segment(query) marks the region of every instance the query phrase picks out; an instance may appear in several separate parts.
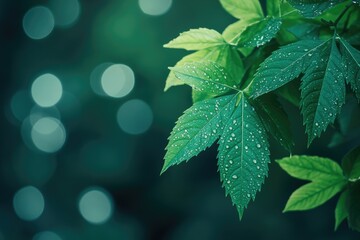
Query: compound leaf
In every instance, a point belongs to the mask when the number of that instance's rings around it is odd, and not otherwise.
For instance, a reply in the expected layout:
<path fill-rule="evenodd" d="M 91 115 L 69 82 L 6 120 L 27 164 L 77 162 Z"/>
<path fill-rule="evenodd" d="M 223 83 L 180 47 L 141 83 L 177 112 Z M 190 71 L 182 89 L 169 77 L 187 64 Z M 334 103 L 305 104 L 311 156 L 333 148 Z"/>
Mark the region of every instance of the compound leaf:
<path fill-rule="evenodd" d="M 335 37 L 333 40 L 322 46 L 320 50 L 314 56 L 313 61 L 310 66 L 306 69 L 305 74 L 302 79 L 301 88 L 301 111 L 303 115 L 303 121 L 306 126 L 306 131 L 308 135 L 308 144 L 310 144 L 315 137 L 319 137 L 329 124 L 334 122 L 335 119 L 345 101 L 345 81 L 341 66 L 341 56 L 335 42 Z"/>
<path fill-rule="evenodd" d="M 232 95 L 211 99 L 205 100 L 195 104 L 184 112 L 183 116 L 179 118 L 169 138 L 169 142 L 166 148 L 165 162 L 162 170 L 162 174 L 171 166 L 188 160 L 202 151 L 211 146 L 223 131 L 225 122 L 230 118 L 236 103 L 236 97 Z"/>
<path fill-rule="evenodd" d="M 181 33 L 178 37 L 172 40 L 168 43 L 164 45 L 164 47 L 171 48 L 177 48 L 189 50 L 199 50 L 226 44 L 221 34 L 214 30 L 205 28 L 200 28 L 198 29 L 192 29 L 186 32 Z"/>
<path fill-rule="evenodd" d="M 346 184 L 347 183 L 345 179 L 339 178 L 340 179 L 326 180 L 318 181 L 309 183 L 299 188 L 292 193 L 285 207 L 284 212 L 290 211 L 294 211 L 307 210 L 312 209 L 321 205 L 327 201 L 343 189 Z"/>
<path fill-rule="evenodd" d="M 236 18 L 241 19 L 248 19 L 261 18 L 263 17 L 263 13 L 259 0 L 220 0 L 220 2 L 226 11 Z"/>
<path fill-rule="evenodd" d="M 269 155 L 268 142 L 264 126 L 246 97 L 242 94 L 238 105 L 233 114 L 229 119 L 219 140 L 218 157 L 218 164 L 220 173 L 220 177 L 227 195 L 229 194 L 233 203 L 236 207 L 241 218 L 246 207 L 251 199 L 255 199 L 256 192 L 260 190 L 268 171 Z"/>
<path fill-rule="evenodd" d="M 249 92 L 254 99 L 259 96 L 272 91 L 284 85 L 299 76 L 311 63 L 312 55 L 322 48 L 326 42 L 321 40 L 303 40 L 285 46 L 276 51 L 261 64 L 249 88 Z"/>
<path fill-rule="evenodd" d="M 329 159 L 315 156 L 293 156 L 291 157 L 287 157 L 276 161 L 284 171 L 285 171 L 292 177 L 304 180 L 315 181 L 321 181 L 343 179 L 342 170 L 340 166 L 336 162 Z"/>

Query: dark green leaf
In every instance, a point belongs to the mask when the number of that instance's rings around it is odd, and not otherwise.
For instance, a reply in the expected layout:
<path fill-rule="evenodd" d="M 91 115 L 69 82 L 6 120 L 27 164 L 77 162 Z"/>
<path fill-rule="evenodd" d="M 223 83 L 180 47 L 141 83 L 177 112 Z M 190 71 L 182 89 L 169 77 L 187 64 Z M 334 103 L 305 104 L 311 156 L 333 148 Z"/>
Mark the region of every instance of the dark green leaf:
<path fill-rule="evenodd" d="M 256 111 L 264 125 L 269 134 L 275 138 L 287 151 L 291 152 L 292 148 L 293 148 L 294 144 L 290 128 L 290 124 L 286 113 L 279 102 L 277 100 L 275 95 L 265 95 L 258 98 L 254 101 L 254 106 L 256 109 Z"/>
<path fill-rule="evenodd" d="M 344 179 L 341 168 L 336 162 L 329 159 L 315 156 L 294 156 L 290 157 L 287 157 L 277 161 L 282 169 L 286 171 L 292 177 L 304 180 L 314 181 L 314 182 L 318 181 L 322 181 Z"/>
<path fill-rule="evenodd" d="M 169 138 L 169 142 L 166 148 L 165 162 L 163 167 L 162 172 L 166 171 L 171 166 L 186 161 L 195 156 L 213 144 L 216 139 L 220 136 L 224 128 L 224 126 L 230 117 L 234 109 L 236 101 L 236 96 L 231 95 L 203 101 L 196 103 L 183 113 L 185 114 L 179 118 Z"/>
<path fill-rule="evenodd" d="M 299 76 L 311 63 L 312 56 L 328 42 L 319 40 L 303 40 L 285 46 L 276 51 L 261 64 L 250 87 L 249 91 L 253 98 L 255 98 L 259 96 L 272 91 L 284 85 Z"/>
<path fill-rule="evenodd" d="M 348 211 L 348 219 L 349 227 L 357 231 L 360 231 L 360 184 L 358 183 L 350 186 L 349 190 Z"/>
<path fill-rule="evenodd" d="M 268 143 L 266 133 L 261 121 L 257 115 L 254 108 L 250 104 L 244 95 L 242 94 L 238 105 L 231 118 L 229 118 L 219 142 L 218 164 L 220 173 L 220 177 L 227 194 L 230 194 L 233 204 L 235 204 L 241 218 L 246 207 L 251 199 L 255 199 L 255 195 L 260 189 L 268 172 L 269 154 Z"/>
<path fill-rule="evenodd" d="M 259 0 L 220 0 L 220 2 L 226 11 L 236 18 L 241 19 L 248 19 L 261 18 L 263 17 L 263 13 Z"/>
<path fill-rule="evenodd" d="M 303 115 L 303 121 L 306 126 L 306 131 L 308 135 L 308 144 L 310 144 L 315 137 L 319 137 L 323 131 L 325 131 L 328 125 L 334 121 L 345 101 L 345 90 L 346 92 L 344 75 L 342 73 L 341 60 L 341 56 L 336 45 L 335 39 L 322 46 L 322 48 L 314 56 L 313 61 L 310 66 L 306 69 L 305 74 L 302 79 L 301 90 L 301 111 Z"/>
<path fill-rule="evenodd" d="M 335 209 L 335 230 L 337 230 L 337 229 L 342 222 L 348 217 L 348 210 L 347 206 L 349 191 L 347 190 L 343 192 L 342 193 L 339 198 Z"/>
<path fill-rule="evenodd" d="M 302 15 L 309 18 L 313 18 L 323 13 L 323 12 L 339 3 L 346 1 L 344 0 L 288 0 L 289 3 L 295 8 L 299 10 Z"/>
<path fill-rule="evenodd" d="M 253 23 L 246 28 L 239 37 L 238 46 L 243 47 L 258 47 L 268 42 L 273 38 L 274 38 L 279 30 L 282 22 L 280 18 L 271 17 L 267 17 L 257 22 Z"/>
<path fill-rule="evenodd" d="M 288 201 L 285 207 L 284 212 L 291 211 L 295 211 L 308 210 L 317 207 L 321 205 L 327 201 L 343 189 L 346 184 L 346 180 L 340 178 L 333 180 L 322 180 L 314 182 L 309 183 L 299 188 L 294 192 L 293 192 Z"/>
<path fill-rule="evenodd" d="M 164 45 L 164 47 L 171 48 L 177 48 L 189 50 L 199 50 L 226 44 L 221 34 L 214 30 L 210 29 L 202 28 L 198 28 L 200 29 L 192 29 L 186 32 L 181 33 L 178 37 L 172 40 L 168 43 Z"/>
<path fill-rule="evenodd" d="M 351 86 L 351 87 L 354 91 L 359 101 L 360 101 L 360 51 L 359 51 L 353 47 L 343 39 L 340 39 L 341 46 L 340 48 L 342 55 L 342 68 L 344 69 L 344 73 L 346 78 L 346 80 Z"/>
<path fill-rule="evenodd" d="M 292 81 L 277 89 L 276 92 L 277 94 L 295 106 L 298 107 L 300 106 L 300 81 L 296 80 L 294 81 Z"/>
<path fill-rule="evenodd" d="M 360 146 L 353 149 L 348 153 L 346 154 L 342 160 L 342 166 L 344 173 L 344 174 L 349 180 L 350 181 L 354 182 L 360 180 Z"/>
<path fill-rule="evenodd" d="M 201 92 L 207 93 L 209 97 L 215 97 L 221 95 L 223 95 L 231 90 L 236 90 L 236 83 L 232 77 L 228 75 L 225 69 L 217 64 L 213 62 L 195 62 L 189 63 L 179 67 L 174 67 L 170 69 L 175 73 L 176 77 L 183 81 L 185 83 L 189 85 L 195 90 Z"/>

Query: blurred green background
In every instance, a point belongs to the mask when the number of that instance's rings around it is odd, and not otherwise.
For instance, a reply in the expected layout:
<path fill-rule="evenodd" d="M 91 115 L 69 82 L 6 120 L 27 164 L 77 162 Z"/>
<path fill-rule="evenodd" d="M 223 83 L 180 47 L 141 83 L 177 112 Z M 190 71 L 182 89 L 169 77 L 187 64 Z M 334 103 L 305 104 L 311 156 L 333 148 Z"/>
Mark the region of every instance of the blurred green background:
<path fill-rule="evenodd" d="M 315 210 L 307 212 L 281 214 L 282 210 L 291 192 L 304 182 L 291 179 L 273 162 L 270 166 L 270 174 L 255 203 L 251 203 L 241 223 L 229 198 L 225 198 L 216 168 L 216 146 L 187 163 L 173 168 L 159 177 L 168 136 L 176 120 L 191 103 L 190 87 L 180 87 L 163 92 L 169 66 L 173 65 L 187 52 L 179 50 L 164 49 L 162 45 L 189 28 L 207 27 L 221 31 L 235 20 L 222 9 L 218 0 L 37 0 L 20 1 L 0 0 L 1 62 L 2 92 L 0 96 L 2 109 L 1 125 L 0 170 L 0 240 L 12 240 L 123 239 L 127 240 L 158 239 L 180 240 L 245 239 L 360 239 L 343 224 L 337 232 L 333 232 L 335 200 Z M 352 142 L 327 149 L 330 137 L 325 137 L 306 150 L 306 139 L 298 111 L 290 105 L 284 105 L 290 113 L 297 146 L 293 153 L 317 154 L 338 159 L 356 143 Z M 277 144 L 272 143 L 272 159 L 288 155 Z"/>

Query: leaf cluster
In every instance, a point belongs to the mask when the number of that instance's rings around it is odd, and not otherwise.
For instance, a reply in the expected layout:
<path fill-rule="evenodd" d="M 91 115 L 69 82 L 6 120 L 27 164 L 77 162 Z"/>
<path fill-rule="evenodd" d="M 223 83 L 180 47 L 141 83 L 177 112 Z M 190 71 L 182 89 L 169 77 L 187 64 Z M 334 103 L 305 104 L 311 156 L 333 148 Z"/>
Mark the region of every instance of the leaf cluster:
<path fill-rule="evenodd" d="M 164 159 L 163 173 L 171 166 L 187 161 L 217 142 L 218 146 L 218 168 L 225 192 L 229 195 L 241 218 L 246 207 L 260 189 L 268 173 L 268 165 L 270 158 L 268 135 L 273 137 L 290 153 L 294 144 L 287 115 L 279 101 L 280 97 L 300 108 L 308 137 L 308 146 L 337 119 L 347 95 L 353 94 L 360 101 L 360 51 L 356 48 L 360 43 L 360 6 L 358 1 L 331 0 L 327 1 L 309 0 L 268 0 L 264 9 L 258 0 L 219 0 L 223 8 L 237 20 L 231 24 L 221 33 L 215 30 L 206 28 L 190 29 L 163 46 L 170 48 L 176 48 L 194 51 L 172 66 L 164 88 L 186 84 L 192 88 L 193 105 L 180 117 L 170 135 Z M 294 177 L 312 181 L 295 192 L 290 199 L 285 210 L 303 210 L 318 206 L 345 188 L 350 192 L 349 182 L 353 179 L 343 174 L 341 168 L 328 159 L 302 156 L 289 158 L 279 161 L 280 165 Z M 339 208 L 350 209 L 349 204 L 343 204 Z M 291 171 L 284 165 L 294 167 L 297 171 Z M 300 167 L 295 165 L 310 167 L 307 172 Z M 341 218 L 348 218 L 351 224 L 350 213 Z M 307 201 L 300 200 L 306 195 Z M 347 84 L 351 90 L 347 91 Z"/>
<path fill-rule="evenodd" d="M 291 176 L 298 179 L 311 181 L 293 192 L 288 201 L 283 212 L 292 211 L 308 210 L 320 206 L 341 191 L 335 210 L 335 231 L 344 219 L 348 219 L 349 226 L 356 230 L 360 230 L 360 225 L 357 219 L 360 217 L 359 199 L 360 161 L 360 147 L 356 147 L 343 157 L 341 168 L 338 163 L 331 159 L 314 156 L 297 156 L 287 157 L 277 161 L 282 169 L 286 171 Z"/>

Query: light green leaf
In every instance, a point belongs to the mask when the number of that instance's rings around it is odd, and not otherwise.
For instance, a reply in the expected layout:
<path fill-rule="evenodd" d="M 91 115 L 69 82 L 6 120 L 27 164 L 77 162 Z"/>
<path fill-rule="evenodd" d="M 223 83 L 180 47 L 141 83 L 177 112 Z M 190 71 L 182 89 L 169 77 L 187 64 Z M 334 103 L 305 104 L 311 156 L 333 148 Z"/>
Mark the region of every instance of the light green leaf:
<path fill-rule="evenodd" d="M 349 83 L 350 84 L 358 99 L 360 102 L 360 51 L 359 51 L 353 47 L 345 40 L 341 38 L 340 40 L 341 46 L 340 44 L 340 49 L 342 56 L 342 67 L 344 70 L 345 77 L 348 84 Z"/>
<path fill-rule="evenodd" d="M 291 157 L 287 157 L 276 161 L 284 171 L 285 171 L 292 177 L 304 180 L 317 181 L 324 181 L 331 180 L 344 179 L 341 168 L 335 161 L 325 158 L 314 156 L 293 156 Z"/>
<path fill-rule="evenodd" d="M 339 192 L 341 191 L 346 184 L 346 180 L 342 179 L 337 179 L 333 180 L 323 180 L 309 183 L 299 188 L 294 192 L 293 192 L 288 201 L 285 207 L 284 212 L 291 211 L 296 211 L 307 210 L 312 209 L 321 205 L 330 199 Z"/>
<path fill-rule="evenodd" d="M 348 209 L 347 204 L 349 192 L 348 190 L 345 190 L 340 196 L 337 203 L 335 210 L 335 228 L 333 229 L 337 230 L 337 229 L 342 222 L 348 217 Z"/>
<path fill-rule="evenodd" d="M 275 95 L 270 94 L 257 98 L 254 102 L 254 106 L 260 118 L 269 134 L 275 138 L 287 151 L 291 152 L 292 148 L 293 148 L 294 144 L 290 128 L 290 124 L 286 113 L 277 99 Z"/>
<path fill-rule="evenodd" d="M 308 135 L 308 144 L 310 144 L 315 137 L 319 137 L 323 131 L 325 131 L 328 125 L 334 121 L 345 101 L 345 92 L 346 92 L 344 75 L 342 74 L 341 57 L 334 38 L 333 40 L 322 47 L 320 51 L 316 53 L 310 66 L 306 69 L 305 74 L 302 79 L 301 88 L 301 111 L 303 115 L 303 121 L 306 126 L 306 132 Z"/>
<path fill-rule="evenodd" d="M 181 33 L 178 37 L 172 40 L 168 43 L 164 45 L 164 47 L 171 48 L 177 48 L 189 50 L 199 50 L 226 44 L 221 34 L 214 30 L 205 28 L 200 28 L 198 29 L 192 29 L 186 32 Z"/>
<path fill-rule="evenodd" d="M 232 77 L 227 73 L 226 69 L 215 63 L 207 61 L 208 62 L 198 62 L 188 63 L 182 66 L 170 68 L 180 80 L 189 85 L 195 90 L 200 92 L 207 93 L 209 97 L 213 97 L 223 95 L 228 92 L 232 90 L 236 90 L 236 83 Z"/>
<path fill-rule="evenodd" d="M 262 18 L 263 16 L 263 12 L 260 4 L 258 0 L 220 0 L 220 2 L 226 11 L 236 18 L 241 19 L 247 19 Z"/>
<path fill-rule="evenodd" d="M 312 56 L 328 42 L 319 40 L 302 40 L 282 47 L 278 50 L 273 52 L 271 56 L 266 59 L 260 66 L 249 89 L 250 94 L 254 98 L 274 90 L 284 85 L 299 76 L 311 63 Z"/>
<path fill-rule="evenodd" d="M 251 199 L 255 199 L 256 192 L 260 190 L 268 171 L 269 155 L 268 142 L 264 126 L 251 105 L 243 94 L 242 94 L 237 107 L 233 114 L 228 120 L 221 137 L 219 141 L 218 156 L 218 163 L 221 180 L 226 191 L 226 195 L 229 194 L 233 203 L 236 207 L 241 218 L 246 207 Z"/>
<path fill-rule="evenodd" d="M 349 181 L 354 182 L 360 180 L 360 146 L 353 149 L 345 155 L 343 159 L 342 160 L 342 166 L 344 173 L 344 174 L 348 179 Z"/>
<path fill-rule="evenodd" d="M 295 8 L 300 11 L 300 13 L 304 16 L 308 18 L 313 18 L 323 13 L 323 12 L 339 3 L 346 1 L 344 0 L 288 0 L 289 3 Z"/>
<path fill-rule="evenodd" d="M 238 46 L 243 47 L 258 47 L 268 42 L 273 38 L 274 38 L 277 33 L 280 29 L 280 27 L 282 23 L 281 18 L 277 18 L 269 16 L 257 22 L 255 22 L 248 26 L 241 34 L 238 42 Z"/>
<path fill-rule="evenodd" d="M 232 95 L 228 96 L 225 96 L 196 103 L 184 112 L 183 116 L 179 118 L 169 138 L 169 142 L 166 148 L 167 152 L 164 158 L 165 160 L 163 168 L 161 172 L 165 172 L 170 166 L 186 161 L 212 145 L 216 139 L 220 136 L 224 128 L 224 126 L 230 117 L 234 109 L 236 101 L 236 96 Z"/>

